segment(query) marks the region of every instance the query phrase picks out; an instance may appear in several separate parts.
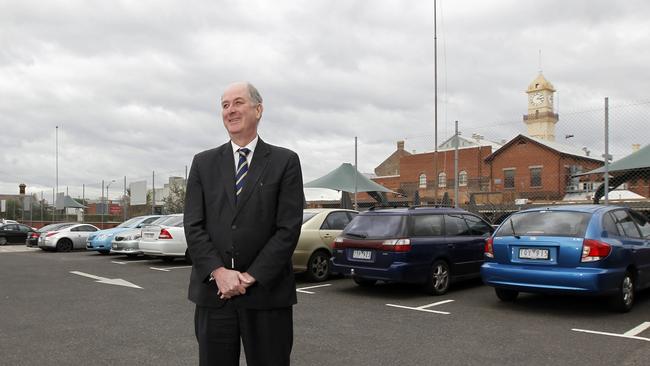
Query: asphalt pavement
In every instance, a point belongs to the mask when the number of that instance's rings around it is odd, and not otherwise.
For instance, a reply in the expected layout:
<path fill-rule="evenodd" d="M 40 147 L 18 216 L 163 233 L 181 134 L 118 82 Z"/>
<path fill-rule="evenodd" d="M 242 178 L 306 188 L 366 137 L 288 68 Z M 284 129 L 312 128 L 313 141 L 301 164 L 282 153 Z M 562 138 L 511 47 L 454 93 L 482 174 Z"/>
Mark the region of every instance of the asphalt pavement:
<path fill-rule="evenodd" d="M 294 340 L 293 365 L 317 366 L 326 365 L 648 365 L 650 361 L 650 290 L 637 294 L 637 302 L 632 312 L 625 314 L 612 313 L 600 298 L 522 294 L 516 303 L 503 303 L 497 300 L 492 289 L 475 280 L 455 284 L 448 294 L 439 297 L 427 296 L 416 285 L 380 284 L 367 288 L 358 286 L 348 278 L 336 278 L 323 283 L 310 283 L 298 276 L 298 304 L 294 309 Z M 145 258 L 132 260 L 122 256 L 106 256 L 91 252 L 56 253 L 11 246 L 0 250 L 0 365 L 198 365 L 196 342 L 193 333 L 193 305 L 186 298 L 190 267 L 181 260 L 171 263 Z"/>

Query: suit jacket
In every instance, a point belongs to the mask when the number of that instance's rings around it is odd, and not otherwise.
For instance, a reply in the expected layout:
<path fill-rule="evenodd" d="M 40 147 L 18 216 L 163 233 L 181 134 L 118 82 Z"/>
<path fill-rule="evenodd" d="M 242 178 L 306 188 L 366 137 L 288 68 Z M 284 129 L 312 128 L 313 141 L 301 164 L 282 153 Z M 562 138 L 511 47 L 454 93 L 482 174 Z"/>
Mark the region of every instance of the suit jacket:
<path fill-rule="evenodd" d="M 300 234 L 304 197 L 300 162 L 297 154 L 290 150 L 270 145 L 259 138 L 242 191 L 236 200 L 235 193 L 235 171 L 234 158 L 230 142 L 214 149 L 201 152 L 194 157 L 188 177 L 185 202 L 184 225 L 188 248 L 193 264 L 189 287 L 188 299 L 200 306 L 219 307 L 229 300 L 239 307 L 265 309 L 290 306 L 297 302 L 291 258 Z M 257 280 L 244 294 L 225 301 L 218 298 L 215 281 L 209 281 L 210 273 L 218 267 L 233 268 L 232 259 L 236 270 L 249 273 Z"/>

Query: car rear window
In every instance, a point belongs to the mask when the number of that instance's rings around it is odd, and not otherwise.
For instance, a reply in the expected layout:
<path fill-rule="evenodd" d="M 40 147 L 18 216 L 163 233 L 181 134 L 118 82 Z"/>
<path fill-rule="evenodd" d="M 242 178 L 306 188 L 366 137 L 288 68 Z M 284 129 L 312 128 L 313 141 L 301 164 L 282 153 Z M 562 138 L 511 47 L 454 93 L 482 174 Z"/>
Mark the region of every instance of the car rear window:
<path fill-rule="evenodd" d="M 307 222 L 316 215 L 316 213 L 310 212 L 303 212 L 303 220 L 302 222 L 303 224 Z"/>
<path fill-rule="evenodd" d="M 565 211 L 555 211 L 546 210 L 542 211 L 528 212 L 514 214 L 504 221 L 497 232 L 495 236 L 514 236 L 519 235 L 542 236 L 559 236 L 584 237 L 588 223 L 591 217 L 589 213 Z"/>
<path fill-rule="evenodd" d="M 73 225 L 75 224 L 69 223 L 60 224 L 62 223 L 55 223 L 57 224 L 53 224 L 47 225 L 39 229 L 38 232 L 44 232 L 62 229 Z"/>
<path fill-rule="evenodd" d="M 357 215 L 348 225 L 343 232 L 343 235 L 354 238 L 371 239 L 376 239 L 397 238 L 405 236 L 406 232 L 406 216 L 400 215 Z"/>

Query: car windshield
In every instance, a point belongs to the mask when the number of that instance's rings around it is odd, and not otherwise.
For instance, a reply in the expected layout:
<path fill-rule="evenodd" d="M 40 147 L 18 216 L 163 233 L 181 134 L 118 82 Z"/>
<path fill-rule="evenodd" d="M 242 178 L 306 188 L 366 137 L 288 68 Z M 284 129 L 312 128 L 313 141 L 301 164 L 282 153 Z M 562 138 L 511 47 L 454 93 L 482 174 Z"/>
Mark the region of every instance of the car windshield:
<path fill-rule="evenodd" d="M 310 212 L 303 212 L 303 220 L 302 222 L 303 224 L 307 222 L 317 214 L 318 213 Z"/>
<path fill-rule="evenodd" d="M 546 210 L 542 211 L 527 212 L 514 214 L 505 220 L 495 235 L 498 236 L 517 236 L 521 235 L 538 236 L 559 236 L 584 237 L 588 223 L 591 217 L 589 213 L 565 211 L 555 211 Z"/>
<path fill-rule="evenodd" d="M 398 238 L 404 236 L 406 231 L 406 216 L 400 215 L 357 215 L 348 225 L 342 234 L 349 237 L 365 239 L 375 239 Z"/>
<path fill-rule="evenodd" d="M 119 228 L 131 228 L 136 226 L 139 221 L 141 221 L 141 218 L 137 217 L 130 219 L 122 223 L 117 226 Z"/>
<path fill-rule="evenodd" d="M 39 229 L 38 232 L 44 232 L 62 229 L 74 225 L 70 223 L 57 223 L 53 224 L 47 225 Z"/>

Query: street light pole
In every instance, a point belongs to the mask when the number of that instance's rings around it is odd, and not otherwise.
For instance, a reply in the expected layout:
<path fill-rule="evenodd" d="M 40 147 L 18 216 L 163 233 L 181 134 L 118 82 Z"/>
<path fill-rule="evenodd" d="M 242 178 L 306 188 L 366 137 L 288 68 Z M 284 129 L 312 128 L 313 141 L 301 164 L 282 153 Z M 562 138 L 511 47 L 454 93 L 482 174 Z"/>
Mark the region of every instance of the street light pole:
<path fill-rule="evenodd" d="M 58 125 L 56 125 L 55 128 L 55 140 L 56 144 L 55 149 L 55 193 L 54 200 L 53 221 L 56 222 L 57 199 L 58 197 Z"/>
<path fill-rule="evenodd" d="M 104 206 L 108 216 L 110 214 L 110 210 L 108 208 L 109 197 L 108 199 L 109 188 L 112 183 L 116 182 L 116 180 L 111 180 L 106 186 L 106 197 L 105 195 L 106 201 Z"/>

